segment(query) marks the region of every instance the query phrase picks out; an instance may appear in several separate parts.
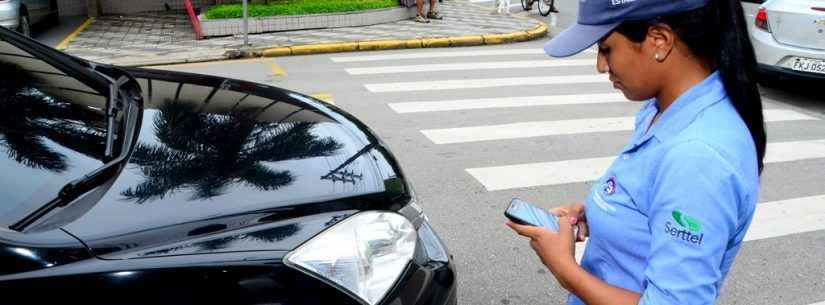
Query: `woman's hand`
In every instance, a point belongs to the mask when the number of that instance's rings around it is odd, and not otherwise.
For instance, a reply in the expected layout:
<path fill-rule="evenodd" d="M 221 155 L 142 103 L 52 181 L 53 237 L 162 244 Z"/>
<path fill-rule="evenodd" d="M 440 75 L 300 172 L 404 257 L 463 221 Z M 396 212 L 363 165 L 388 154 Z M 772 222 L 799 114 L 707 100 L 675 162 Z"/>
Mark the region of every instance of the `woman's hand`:
<path fill-rule="evenodd" d="M 521 225 L 508 221 L 507 225 L 520 235 L 530 238 L 530 245 L 539 257 L 544 265 L 552 272 L 561 285 L 566 289 L 570 287 L 566 279 L 566 271 L 576 266 L 575 255 L 573 224 L 576 220 L 574 217 L 559 217 L 559 232 L 555 233 L 545 228 L 526 225 Z"/>
<path fill-rule="evenodd" d="M 576 242 L 584 242 L 589 235 L 589 229 L 585 215 L 585 209 L 584 205 L 580 203 L 575 204 L 566 205 L 555 208 L 549 210 L 550 213 L 560 218 L 567 217 L 571 217 L 575 218 L 575 222 L 572 223 L 577 226 Z"/>

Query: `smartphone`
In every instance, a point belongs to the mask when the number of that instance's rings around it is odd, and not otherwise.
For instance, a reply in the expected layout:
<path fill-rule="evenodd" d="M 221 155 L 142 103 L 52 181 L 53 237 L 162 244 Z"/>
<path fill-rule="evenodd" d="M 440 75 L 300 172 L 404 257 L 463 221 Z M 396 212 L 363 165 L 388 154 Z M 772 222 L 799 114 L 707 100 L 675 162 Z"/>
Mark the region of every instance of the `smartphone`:
<path fill-rule="evenodd" d="M 509 206 L 505 211 L 505 216 L 515 223 L 525 225 L 529 225 L 547 228 L 553 232 L 558 232 L 558 218 L 554 215 L 543 209 L 539 208 L 534 205 L 514 197 Z"/>

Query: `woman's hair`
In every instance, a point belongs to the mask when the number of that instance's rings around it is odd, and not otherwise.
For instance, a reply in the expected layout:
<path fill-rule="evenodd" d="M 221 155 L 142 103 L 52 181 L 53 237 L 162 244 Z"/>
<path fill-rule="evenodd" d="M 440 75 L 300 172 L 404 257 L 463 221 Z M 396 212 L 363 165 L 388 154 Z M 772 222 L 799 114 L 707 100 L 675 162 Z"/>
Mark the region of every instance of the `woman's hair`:
<path fill-rule="evenodd" d="M 617 27 L 616 31 L 637 43 L 645 40 L 649 27 L 653 24 L 664 23 L 671 27 L 681 41 L 687 45 L 693 55 L 708 61 L 712 67 L 719 71 L 729 98 L 748 128 L 756 148 L 759 174 L 763 171 L 766 140 L 761 98 L 757 86 L 758 71 L 755 56 L 749 36 L 740 0 L 710 0 L 708 5 L 698 9 L 645 21 L 628 21 Z"/>

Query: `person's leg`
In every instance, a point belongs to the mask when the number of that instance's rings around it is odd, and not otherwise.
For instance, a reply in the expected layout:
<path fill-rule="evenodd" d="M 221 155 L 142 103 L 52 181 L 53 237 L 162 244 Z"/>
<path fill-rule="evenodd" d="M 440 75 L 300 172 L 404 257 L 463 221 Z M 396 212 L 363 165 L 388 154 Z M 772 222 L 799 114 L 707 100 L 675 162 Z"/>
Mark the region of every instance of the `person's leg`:
<path fill-rule="evenodd" d="M 425 16 L 423 12 L 423 10 L 424 0 L 416 0 L 417 11 L 417 15 L 414 20 L 415 22 L 424 23 L 429 23 L 429 21 Z"/>
<path fill-rule="evenodd" d="M 428 14 L 427 13 L 427 18 L 432 19 L 440 20 L 444 18 L 437 12 L 436 7 L 436 0 L 430 0 L 430 6 Z"/>

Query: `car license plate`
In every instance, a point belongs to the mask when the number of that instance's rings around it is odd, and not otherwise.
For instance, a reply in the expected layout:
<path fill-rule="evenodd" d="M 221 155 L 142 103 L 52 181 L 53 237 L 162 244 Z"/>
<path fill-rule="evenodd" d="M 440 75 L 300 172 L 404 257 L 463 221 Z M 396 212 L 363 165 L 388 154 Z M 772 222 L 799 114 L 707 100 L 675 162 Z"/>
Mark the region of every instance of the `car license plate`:
<path fill-rule="evenodd" d="M 790 62 L 790 66 L 793 70 L 805 72 L 809 72 L 821 74 L 825 74 L 825 60 L 812 59 L 806 58 L 800 58 L 798 57 Z"/>

